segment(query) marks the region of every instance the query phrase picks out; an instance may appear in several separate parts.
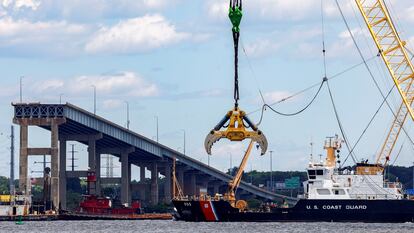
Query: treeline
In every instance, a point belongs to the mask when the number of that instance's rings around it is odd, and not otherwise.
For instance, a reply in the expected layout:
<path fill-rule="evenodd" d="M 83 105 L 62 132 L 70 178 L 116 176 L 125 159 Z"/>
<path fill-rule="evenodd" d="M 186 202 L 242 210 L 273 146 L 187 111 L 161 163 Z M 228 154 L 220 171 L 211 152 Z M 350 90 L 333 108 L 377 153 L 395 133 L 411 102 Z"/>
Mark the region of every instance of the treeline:
<path fill-rule="evenodd" d="M 413 188 L 413 166 L 409 167 L 397 166 L 390 166 L 386 168 L 386 179 L 390 181 L 398 181 L 402 183 L 404 188 L 409 189 Z M 67 188 L 68 206 L 75 208 L 78 204 L 81 198 L 81 194 L 86 193 L 86 181 L 78 178 L 69 178 L 67 184 Z M 254 170 L 250 172 L 245 172 L 242 178 L 245 182 L 251 183 L 256 186 L 265 185 L 270 181 L 270 172 L 260 172 Z M 293 177 L 299 177 L 301 182 L 305 181 L 307 178 L 306 172 L 292 171 L 274 171 L 272 174 L 274 182 L 282 182 Z M 103 192 L 105 196 L 109 196 L 113 198 L 119 198 L 120 187 L 103 187 Z M 9 194 L 9 178 L 0 176 L 0 194 Z M 41 187 L 36 185 L 32 190 L 33 200 L 42 199 Z M 234 175 L 238 168 L 233 168 L 232 171 L 228 171 L 228 173 Z M 15 185 L 18 189 L 18 180 L 15 180 Z M 296 191 L 293 194 L 295 196 Z M 288 194 L 293 195 L 290 193 L 286 193 Z M 161 184 L 162 180 L 160 180 Z"/>

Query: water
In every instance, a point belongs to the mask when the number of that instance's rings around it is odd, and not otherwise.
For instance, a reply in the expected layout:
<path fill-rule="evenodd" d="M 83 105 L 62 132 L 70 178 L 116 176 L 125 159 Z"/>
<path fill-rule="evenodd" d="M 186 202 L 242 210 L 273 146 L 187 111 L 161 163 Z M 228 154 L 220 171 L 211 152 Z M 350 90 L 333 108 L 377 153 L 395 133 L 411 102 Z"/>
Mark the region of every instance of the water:
<path fill-rule="evenodd" d="M 266 232 L 295 233 L 309 233 L 313 232 L 324 233 L 343 233 L 361 232 L 368 233 L 372 232 L 379 233 L 391 232 L 406 233 L 414 233 L 414 223 L 392 224 L 379 224 L 357 223 L 192 223 L 172 221 L 146 221 L 64 221 L 42 222 L 26 222 L 22 225 L 17 225 L 13 222 L 0 222 L 0 232 L 22 232 L 26 233 L 31 232 L 95 232 L 109 233 L 140 232 L 163 233 L 169 232 L 174 233 L 184 232 L 197 233 L 235 232 L 240 233 L 262 233 Z"/>

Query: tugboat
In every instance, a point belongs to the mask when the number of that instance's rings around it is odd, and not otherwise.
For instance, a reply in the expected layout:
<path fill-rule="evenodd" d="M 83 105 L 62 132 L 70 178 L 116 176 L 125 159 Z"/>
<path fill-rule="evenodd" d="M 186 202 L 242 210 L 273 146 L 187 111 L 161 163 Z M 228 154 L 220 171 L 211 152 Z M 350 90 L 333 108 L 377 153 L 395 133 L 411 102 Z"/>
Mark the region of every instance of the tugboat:
<path fill-rule="evenodd" d="M 326 140 L 324 148 L 327 152 L 326 160 L 319 162 L 310 161 L 307 171 L 308 180 L 303 182 L 304 193 L 294 206 L 283 205 L 279 207 L 273 207 L 266 210 L 249 210 L 244 200 L 235 201 L 229 193 L 222 196 L 218 195 L 214 197 L 204 197 L 194 200 L 184 198 L 173 200 L 176 211 L 175 220 L 192 221 L 249 221 L 253 222 L 260 221 L 311 221 L 356 222 L 414 222 L 414 198 L 404 194 L 401 183 L 384 181 L 383 169 L 380 165 L 364 162 L 358 163 L 352 168 L 341 169 L 337 167 L 337 156 L 335 152 L 340 149 L 342 140 L 330 137 Z M 229 183 L 230 190 L 234 187 L 231 182 Z M 248 156 L 247 152 L 243 160 Z M 235 178 L 238 178 L 239 171 Z"/>
<path fill-rule="evenodd" d="M 131 206 L 127 206 L 126 204 L 121 204 L 120 202 L 114 201 L 107 197 L 103 197 L 96 195 L 96 175 L 94 171 L 88 171 L 87 178 L 87 184 L 88 194 L 83 196 L 83 199 L 76 211 L 71 211 L 61 210 L 59 217 L 62 220 L 100 220 L 98 219 L 107 220 L 130 220 L 153 219 L 170 219 L 172 218 L 171 214 L 145 214 L 141 207 L 141 203 L 137 201 L 132 202 Z"/>

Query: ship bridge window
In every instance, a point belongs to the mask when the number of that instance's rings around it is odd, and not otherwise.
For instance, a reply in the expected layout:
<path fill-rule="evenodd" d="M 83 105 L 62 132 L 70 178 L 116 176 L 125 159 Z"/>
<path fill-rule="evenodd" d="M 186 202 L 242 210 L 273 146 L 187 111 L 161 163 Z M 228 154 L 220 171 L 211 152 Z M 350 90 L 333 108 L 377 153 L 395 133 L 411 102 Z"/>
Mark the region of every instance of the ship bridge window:
<path fill-rule="evenodd" d="M 316 179 L 316 171 L 314 170 L 308 170 L 309 179 Z"/>
<path fill-rule="evenodd" d="M 342 189 L 334 189 L 333 191 L 335 195 L 345 195 L 345 191 Z"/>
<path fill-rule="evenodd" d="M 320 176 L 324 175 L 324 170 L 316 170 L 316 175 Z"/>
<path fill-rule="evenodd" d="M 317 193 L 320 195 L 330 195 L 331 193 L 329 189 L 317 189 Z"/>

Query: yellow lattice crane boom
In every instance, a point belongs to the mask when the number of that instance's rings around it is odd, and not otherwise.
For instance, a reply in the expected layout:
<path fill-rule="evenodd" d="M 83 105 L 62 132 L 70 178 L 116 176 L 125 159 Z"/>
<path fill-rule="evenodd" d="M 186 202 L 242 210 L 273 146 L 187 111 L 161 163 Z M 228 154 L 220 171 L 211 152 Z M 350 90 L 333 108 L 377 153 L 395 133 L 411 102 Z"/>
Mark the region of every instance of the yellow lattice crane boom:
<path fill-rule="evenodd" d="M 401 40 L 393 22 L 384 0 L 355 0 L 356 3 L 367 25 L 371 35 L 375 42 L 382 58 L 402 99 L 402 102 L 396 114 L 381 150 L 377 157 L 377 164 L 382 164 L 385 166 L 389 160 L 392 151 L 396 143 L 402 129 L 404 122 L 409 114 L 414 121 L 414 111 L 412 106 L 414 95 L 414 67 L 408 55 L 407 49 L 405 48 L 406 42 Z"/>
<path fill-rule="evenodd" d="M 247 203 L 245 201 L 241 200 L 240 200 L 236 202 L 236 198 L 235 193 L 240 184 L 244 170 L 247 164 L 248 159 L 251 153 L 252 147 L 253 149 L 254 140 L 251 140 L 239 166 L 235 176 L 234 176 L 232 180 L 229 181 L 228 185 L 228 189 L 225 195 L 225 199 L 229 201 L 232 206 L 240 209 L 244 209 L 247 207 Z"/>

